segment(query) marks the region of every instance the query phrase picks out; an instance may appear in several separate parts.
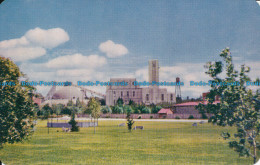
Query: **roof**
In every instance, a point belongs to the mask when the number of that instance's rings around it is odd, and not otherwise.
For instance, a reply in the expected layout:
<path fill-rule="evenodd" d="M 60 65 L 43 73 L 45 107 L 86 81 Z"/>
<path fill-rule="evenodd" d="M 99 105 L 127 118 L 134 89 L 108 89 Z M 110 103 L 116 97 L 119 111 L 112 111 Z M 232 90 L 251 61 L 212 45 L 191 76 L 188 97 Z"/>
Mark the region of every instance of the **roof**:
<path fill-rule="evenodd" d="M 53 93 L 55 94 L 52 95 L 52 99 L 71 99 L 78 98 L 82 99 L 84 97 L 84 93 L 82 91 L 81 92 L 79 88 L 72 86 L 64 86 L 62 87 Z"/>
<path fill-rule="evenodd" d="M 199 102 L 189 102 L 173 105 L 176 106 L 196 106 L 200 104 L 198 103 L 204 104 L 208 104 L 208 101 L 203 101 Z M 213 102 L 213 104 L 221 103 L 219 102 L 221 101 L 217 101 Z"/>
<path fill-rule="evenodd" d="M 172 110 L 168 109 L 162 109 L 157 113 L 167 113 Z"/>

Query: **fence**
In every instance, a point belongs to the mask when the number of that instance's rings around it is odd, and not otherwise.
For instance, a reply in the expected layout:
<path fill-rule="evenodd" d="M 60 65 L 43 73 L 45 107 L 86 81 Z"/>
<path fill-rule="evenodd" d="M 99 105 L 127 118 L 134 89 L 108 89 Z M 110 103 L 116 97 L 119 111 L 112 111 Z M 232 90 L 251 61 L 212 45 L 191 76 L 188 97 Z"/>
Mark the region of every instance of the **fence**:
<path fill-rule="evenodd" d="M 47 127 L 52 127 L 63 128 L 61 127 L 67 128 L 71 128 L 72 126 L 68 123 L 56 123 L 48 122 L 47 125 Z M 82 127 L 91 127 L 98 126 L 98 123 L 97 122 L 93 123 L 95 122 L 79 122 L 78 121 L 77 126 Z"/>
<path fill-rule="evenodd" d="M 162 118 L 169 119 L 175 119 L 177 117 L 178 119 L 178 117 L 182 119 L 188 119 L 190 116 L 191 115 L 196 119 L 201 119 L 202 117 L 202 115 L 200 114 L 191 114 L 177 113 L 173 113 L 175 114 L 171 114 L 159 116 L 159 114 L 131 114 L 131 118 L 136 119 L 140 118 L 143 119 L 158 119 Z M 100 118 L 126 118 L 126 114 L 101 114 Z M 89 118 L 90 116 L 85 114 L 83 115 L 79 115 L 76 117 L 80 118 L 84 117 L 85 118 Z M 213 115 L 210 114 L 205 114 L 209 117 Z"/>

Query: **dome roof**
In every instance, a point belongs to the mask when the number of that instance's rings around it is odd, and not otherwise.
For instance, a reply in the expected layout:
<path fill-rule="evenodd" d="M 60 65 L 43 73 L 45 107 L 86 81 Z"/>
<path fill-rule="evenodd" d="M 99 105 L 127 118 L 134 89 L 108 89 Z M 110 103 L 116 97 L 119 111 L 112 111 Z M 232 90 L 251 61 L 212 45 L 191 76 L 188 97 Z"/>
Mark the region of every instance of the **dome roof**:
<path fill-rule="evenodd" d="M 52 95 L 52 99 L 74 99 L 78 98 L 82 99 L 83 96 L 84 98 L 84 94 L 79 88 L 72 86 L 64 86 L 62 87 L 53 93 L 55 94 Z"/>

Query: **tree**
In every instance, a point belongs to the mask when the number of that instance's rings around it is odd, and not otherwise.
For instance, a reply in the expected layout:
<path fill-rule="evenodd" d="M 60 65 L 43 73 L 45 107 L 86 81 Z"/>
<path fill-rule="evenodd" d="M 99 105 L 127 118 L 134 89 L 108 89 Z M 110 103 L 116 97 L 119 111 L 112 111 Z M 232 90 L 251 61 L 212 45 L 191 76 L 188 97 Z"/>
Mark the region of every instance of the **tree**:
<path fill-rule="evenodd" d="M 98 101 L 93 97 L 91 97 L 88 103 L 88 109 L 91 110 L 91 115 L 94 119 L 94 135 L 96 131 L 95 119 L 99 120 L 98 119 L 100 116 L 101 110 L 101 106 L 99 101 Z"/>
<path fill-rule="evenodd" d="M 70 119 L 69 123 L 72 127 L 71 130 L 73 132 L 78 132 L 79 130 L 79 126 L 77 126 L 77 123 L 75 119 L 75 112 L 73 112 L 72 114 L 71 121 Z"/>
<path fill-rule="evenodd" d="M 131 99 L 130 98 L 128 105 L 133 106 L 135 105 L 135 102 Z"/>
<path fill-rule="evenodd" d="M 141 113 L 146 113 L 147 114 L 151 113 L 151 109 L 150 108 L 145 106 L 145 107 L 141 109 Z"/>
<path fill-rule="evenodd" d="M 122 107 L 124 103 L 122 98 L 118 98 L 117 102 L 115 103 L 119 106 Z"/>
<path fill-rule="evenodd" d="M 127 123 L 128 129 L 131 133 L 132 127 L 134 123 L 133 119 L 131 119 L 131 111 L 127 111 L 127 115 L 126 119 L 127 117 Z"/>
<path fill-rule="evenodd" d="M 126 104 L 123 108 L 123 112 L 127 114 L 132 113 L 133 110 L 131 106 L 127 105 Z"/>
<path fill-rule="evenodd" d="M 53 114 L 53 110 L 52 109 L 49 105 L 50 104 L 46 104 L 42 107 L 43 115 L 43 119 L 47 119 L 49 116 L 49 115 Z"/>
<path fill-rule="evenodd" d="M 198 106 L 199 110 L 213 114 L 213 116 L 209 120 L 209 122 L 215 123 L 220 126 L 234 126 L 237 128 L 237 132 L 232 136 L 227 132 L 223 132 L 222 135 L 224 139 L 229 139 L 229 147 L 233 149 L 240 154 L 238 156 L 249 156 L 253 157 L 255 163 L 257 159 L 257 151 L 260 147 L 259 143 L 257 139 L 260 131 L 259 110 L 259 105 L 258 101 L 259 97 L 259 93 L 254 94 L 251 90 L 247 88 L 246 84 L 250 79 L 247 74 L 248 74 L 251 68 L 244 66 L 246 65 L 241 65 L 240 71 L 235 70 L 234 65 L 232 62 L 232 56 L 228 47 L 221 52 L 220 57 L 222 57 L 224 62 L 220 61 L 214 62 L 210 62 L 205 66 L 207 69 L 206 75 L 207 74 L 213 79 L 209 82 L 211 83 L 211 88 L 210 92 L 207 96 L 208 104 L 205 105 L 201 104 Z M 216 95 L 220 97 L 220 103 L 214 103 Z M 225 78 L 220 78 L 220 74 L 225 70 Z"/>
<path fill-rule="evenodd" d="M 81 108 L 82 106 L 82 101 L 81 103 L 79 98 L 77 98 L 76 103 L 76 107 L 77 107 Z"/>
<path fill-rule="evenodd" d="M 72 113 L 71 109 L 68 107 L 63 107 L 62 111 L 61 109 L 61 114 L 64 114 L 71 115 Z"/>
<path fill-rule="evenodd" d="M 152 108 L 152 113 L 158 113 L 162 108 L 163 107 L 159 106 L 154 105 Z"/>
<path fill-rule="evenodd" d="M 103 106 L 101 110 L 103 114 L 110 113 L 112 112 L 111 108 L 108 106 Z"/>
<path fill-rule="evenodd" d="M 123 112 L 123 107 L 116 105 L 112 108 L 112 113 L 115 114 L 122 114 Z"/>
<path fill-rule="evenodd" d="M 67 106 L 73 106 L 74 105 L 72 99 L 68 101 Z"/>
<path fill-rule="evenodd" d="M 19 81 L 19 79 L 25 77 L 25 75 L 21 73 L 17 65 L 14 64 L 11 60 L 6 58 L 0 57 L 0 117 L 0 147 L 3 147 L 3 144 L 7 143 L 11 143 L 20 142 L 27 138 L 32 132 L 34 116 L 34 105 L 32 100 L 34 88 L 30 86 L 22 86 Z"/>

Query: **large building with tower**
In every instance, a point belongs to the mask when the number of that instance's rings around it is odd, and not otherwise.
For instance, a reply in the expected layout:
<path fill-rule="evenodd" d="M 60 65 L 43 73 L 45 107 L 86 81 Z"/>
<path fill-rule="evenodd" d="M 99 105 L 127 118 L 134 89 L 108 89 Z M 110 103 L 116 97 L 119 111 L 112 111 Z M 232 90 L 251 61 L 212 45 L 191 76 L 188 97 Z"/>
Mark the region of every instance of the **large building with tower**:
<path fill-rule="evenodd" d="M 145 87 L 141 87 L 137 85 L 133 85 L 137 78 L 112 78 L 111 77 L 110 82 L 114 83 L 116 82 L 120 83 L 121 82 L 127 82 L 128 85 L 124 86 L 123 85 L 115 86 L 107 86 L 106 93 L 106 105 L 115 105 L 117 100 L 120 98 L 122 98 L 125 104 L 128 104 L 130 100 L 140 104 L 143 103 L 147 105 L 152 104 L 156 104 L 165 102 L 172 103 L 176 103 L 176 98 L 175 93 L 168 92 L 166 88 L 161 88 L 157 85 Z M 149 63 L 148 73 L 149 75 L 149 81 L 150 83 L 155 82 L 159 82 L 159 61 L 157 60 L 150 60 Z"/>

